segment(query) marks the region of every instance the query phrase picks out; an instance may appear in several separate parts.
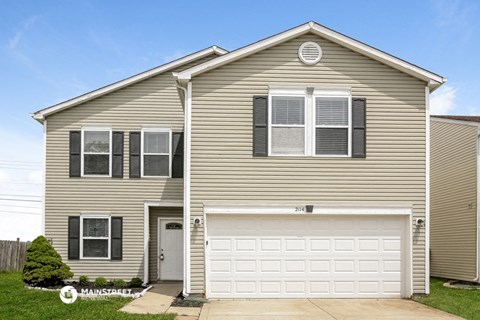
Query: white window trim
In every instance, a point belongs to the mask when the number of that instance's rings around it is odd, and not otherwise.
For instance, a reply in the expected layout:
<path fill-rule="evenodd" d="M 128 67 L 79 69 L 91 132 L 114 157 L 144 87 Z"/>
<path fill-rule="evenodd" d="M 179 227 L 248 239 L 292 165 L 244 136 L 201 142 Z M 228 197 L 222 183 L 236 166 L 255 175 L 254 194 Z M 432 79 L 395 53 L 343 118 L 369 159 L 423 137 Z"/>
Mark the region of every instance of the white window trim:
<path fill-rule="evenodd" d="M 352 147 L 352 99 L 351 95 L 347 95 L 319 94 L 314 93 L 312 99 L 312 107 L 313 117 L 312 115 L 313 123 L 313 137 L 312 141 L 313 145 L 312 156 L 315 157 L 345 157 L 343 158 L 351 157 Z M 320 125 L 316 125 L 316 98 L 348 98 L 348 122 L 347 126 Z M 328 154 L 316 155 L 316 140 L 315 138 L 316 134 L 316 128 L 348 128 L 347 137 L 347 155 L 332 154 Z"/>
<path fill-rule="evenodd" d="M 99 126 L 86 126 L 81 128 L 81 177 L 94 177 L 92 178 L 99 177 L 103 178 L 107 177 L 111 177 L 112 171 L 112 129 L 111 127 Z M 84 147 L 84 135 L 86 131 L 108 131 L 109 133 L 109 171 L 108 175 L 102 175 L 94 174 L 96 175 L 89 174 L 85 174 L 84 171 L 84 154 L 85 156 Z M 99 153 L 86 153 L 89 154 L 101 154 Z"/>
<path fill-rule="evenodd" d="M 80 233 L 79 237 L 80 241 L 80 260 L 111 260 L 111 214 L 107 213 L 97 213 L 91 212 L 89 213 L 81 213 L 80 218 Z M 93 239 L 91 240 L 100 239 L 104 241 L 105 237 L 88 237 L 84 238 L 83 233 L 83 219 L 108 219 L 108 257 L 84 257 L 83 248 L 83 240 L 86 239 Z"/>
<path fill-rule="evenodd" d="M 314 87 L 313 94 L 307 94 L 307 87 L 302 87 L 294 86 L 292 87 L 271 87 L 269 91 L 268 100 L 268 117 L 267 121 L 268 127 L 268 156 L 276 157 L 277 156 L 284 157 L 288 156 L 295 157 L 295 156 L 306 157 L 349 158 L 352 156 L 352 97 L 350 88 L 322 88 Z M 304 154 L 296 154 L 272 153 L 272 96 L 295 97 L 305 97 L 304 116 L 305 116 L 304 123 L 305 130 L 304 137 Z M 316 149 L 315 133 L 316 126 L 316 113 L 315 100 L 317 97 L 328 98 L 348 98 L 348 151 L 347 155 L 340 155 L 336 154 L 328 155 L 316 155 L 315 151 Z M 276 127 L 302 127 L 302 125 L 273 125 Z M 322 126 L 328 128 L 344 128 L 347 126 Z"/>
<path fill-rule="evenodd" d="M 147 127 L 143 127 L 141 133 L 141 177 L 150 179 L 167 178 L 171 178 L 172 170 L 172 130 L 169 128 Z M 168 157 L 169 155 L 168 168 L 168 176 L 154 176 L 144 175 L 144 137 L 145 132 L 168 133 L 168 144 L 169 150 Z M 168 155 L 165 153 L 149 153 L 146 155 Z"/>

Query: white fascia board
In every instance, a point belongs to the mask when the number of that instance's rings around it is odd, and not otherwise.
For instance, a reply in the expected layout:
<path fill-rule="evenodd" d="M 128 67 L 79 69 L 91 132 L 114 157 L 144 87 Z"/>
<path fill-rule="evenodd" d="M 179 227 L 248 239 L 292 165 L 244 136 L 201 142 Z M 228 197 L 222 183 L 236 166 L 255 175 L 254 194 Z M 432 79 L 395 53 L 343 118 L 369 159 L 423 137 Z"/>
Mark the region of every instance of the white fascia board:
<path fill-rule="evenodd" d="M 305 33 L 311 32 L 331 41 L 383 63 L 403 72 L 427 82 L 432 91 L 448 80 L 441 76 L 407 62 L 361 42 L 313 22 L 310 22 L 294 28 L 244 47 L 231 52 L 227 54 L 198 65 L 173 75 L 180 82 L 185 82 L 197 75 L 252 54 L 293 38 Z"/>
<path fill-rule="evenodd" d="M 173 75 L 180 82 L 185 82 L 197 75 L 220 66 L 242 58 L 280 43 L 308 32 L 311 30 L 310 25 L 307 23 L 281 33 L 259 41 L 236 50 L 220 57 L 211 60 L 211 61 L 203 63 Z"/>
<path fill-rule="evenodd" d="M 442 122 L 446 123 L 462 125 L 467 125 L 471 126 L 480 127 L 480 122 L 471 121 L 459 120 L 453 119 L 449 119 L 432 116 L 430 116 L 430 121 L 438 122 Z"/>
<path fill-rule="evenodd" d="M 157 67 L 138 74 L 128 78 L 106 86 L 66 101 L 38 111 L 30 115 L 39 122 L 44 122 L 45 117 L 66 109 L 91 100 L 112 92 L 162 73 L 182 65 L 202 58 L 211 54 L 223 55 L 229 51 L 227 51 L 217 46 L 213 46 L 202 50 Z"/>

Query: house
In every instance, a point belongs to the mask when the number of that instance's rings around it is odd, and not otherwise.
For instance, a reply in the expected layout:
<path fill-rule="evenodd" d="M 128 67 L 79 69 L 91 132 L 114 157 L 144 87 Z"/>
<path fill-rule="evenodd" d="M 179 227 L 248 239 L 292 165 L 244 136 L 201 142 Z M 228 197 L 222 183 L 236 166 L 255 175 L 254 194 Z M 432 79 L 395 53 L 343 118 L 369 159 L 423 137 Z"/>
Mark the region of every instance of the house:
<path fill-rule="evenodd" d="M 478 210 L 479 192 L 478 184 L 480 117 L 476 116 L 431 116 L 431 185 L 430 189 L 431 199 L 430 237 L 431 241 L 431 275 L 438 277 L 474 282 L 480 282 L 480 262 L 479 258 L 480 250 L 480 215 Z"/>
<path fill-rule="evenodd" d="M 205 295 L 209 298 L 291 298 L 310 297 L 373 298 L 408 297 L 416 293 L 428 293 L 429 281 L 428 237 L 429 213 L 428 95 L 447 79 L 313 22 L 309 22 L 230 52 L 217 47 L 212 47 L 33 114 L 45 127 L 46 154 L 45 233 L 77 276 L 120 278 L 140 277 L 145 281 L 182 280 L 184 295 Z"/>

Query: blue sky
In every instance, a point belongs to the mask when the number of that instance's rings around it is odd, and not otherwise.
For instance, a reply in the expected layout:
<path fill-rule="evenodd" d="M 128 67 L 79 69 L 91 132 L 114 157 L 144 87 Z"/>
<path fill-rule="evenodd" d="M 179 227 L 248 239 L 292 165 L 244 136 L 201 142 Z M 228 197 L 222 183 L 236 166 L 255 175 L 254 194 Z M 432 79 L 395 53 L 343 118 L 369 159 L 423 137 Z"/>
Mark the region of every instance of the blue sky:
<path fill-rule="evenodd" d="M 464 114 L 480 114 L 480 100 L 476 96 L 480 89 L 478 53 L 480 49 L 480 3 L 476 1 L 301 1 L 224 1 L 80 1 L 39 1 L 3 0 L 0 15 L 0 107 L 3 115 L 0 120 L 0 194 L 41 196 L 42 130 L 42 126 L 29 117 L 29 113 L 84 93 L 164 63 L 168 61 L 215 44 L 231 50 L 312 20 L 446 77 L 450 80 L 432 98 L 433 113 Z M 9 215 L 5 211 L 15 211 L 20 208 L 7 208 L 0 195 L 0 221 Z M 27 202 L 16 202 L 17 207 Z M 11 182 L 18 183 L 13 190 Z"/>

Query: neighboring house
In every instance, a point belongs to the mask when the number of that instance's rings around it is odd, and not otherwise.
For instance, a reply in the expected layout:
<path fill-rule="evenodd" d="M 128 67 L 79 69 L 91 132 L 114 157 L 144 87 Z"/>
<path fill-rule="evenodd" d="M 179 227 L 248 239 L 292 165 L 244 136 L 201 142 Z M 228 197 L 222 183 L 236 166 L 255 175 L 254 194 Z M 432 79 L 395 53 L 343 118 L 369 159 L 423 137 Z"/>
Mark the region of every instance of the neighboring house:
<path fill-rule="evenodd" d="M 431 116 L 431 185 L 430 189 L 431 197 L 431 233 L 431 274 L 438 277 L 475 282 L 480 282 L 480 262 L 479 258 L 480 248 L 480 217 L 478 209 L 479 193 L 478 185 L 480 116 Z"/>
<path fill-rule="evenodd" d="M 447 80 L 440 76 L 313 22 L 310 22 L 230 52 L 213 47 L 82 96 L 36 112 L 33 117 L 44 124 L 46 144 L 46 176 L 45 233 L 77 276 L 120 278 L 141 277 L 145 282 L 161 280 L 183 280 L 184 294 L 205 294 L 209 298 L 363 297 L 368 298 L 408 297 L 415 293 L 428 293 L 429 276 L 428 243 L 428 142 L 428 94 Z M 417 222 L 417 218 L 426 220 L 426 225 Z"/>

